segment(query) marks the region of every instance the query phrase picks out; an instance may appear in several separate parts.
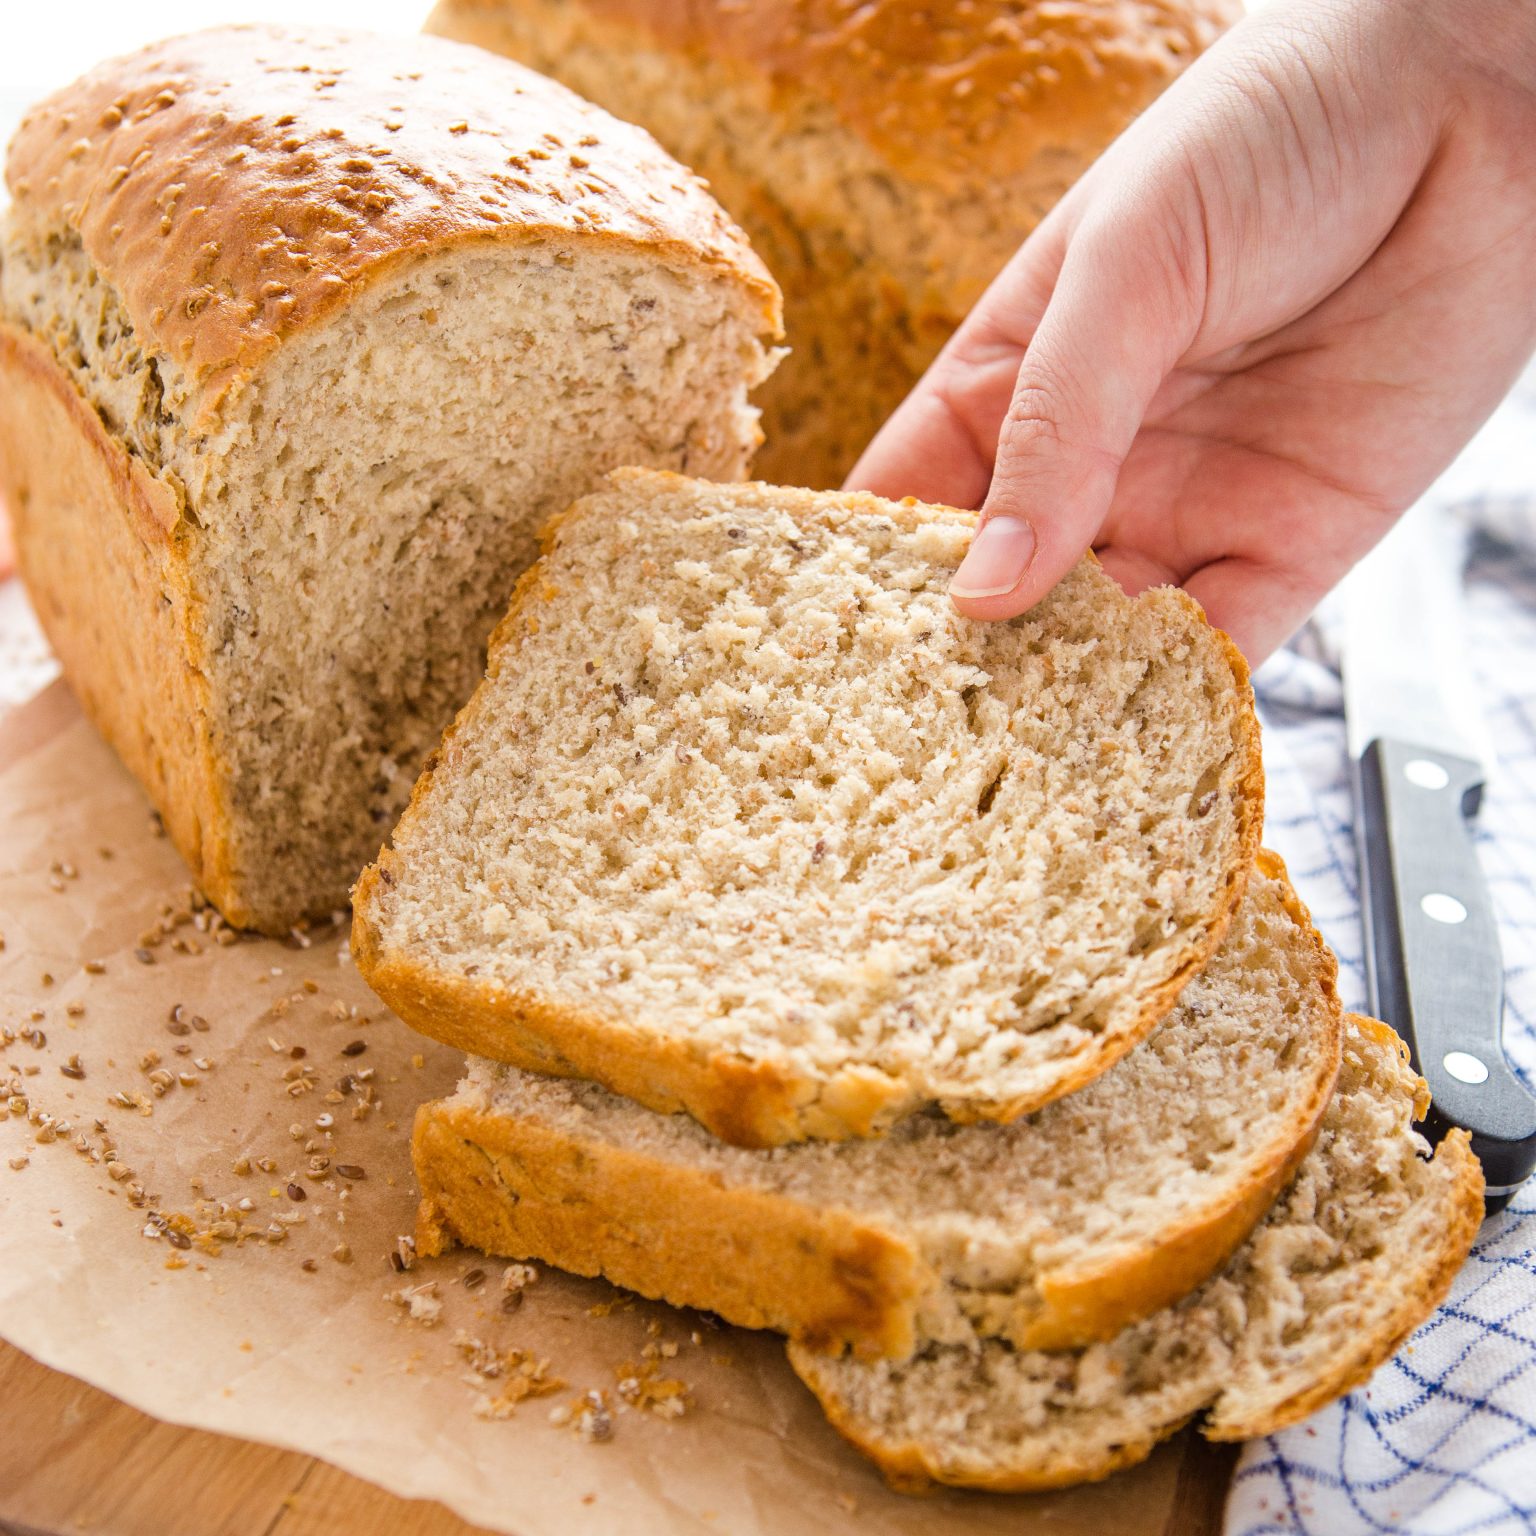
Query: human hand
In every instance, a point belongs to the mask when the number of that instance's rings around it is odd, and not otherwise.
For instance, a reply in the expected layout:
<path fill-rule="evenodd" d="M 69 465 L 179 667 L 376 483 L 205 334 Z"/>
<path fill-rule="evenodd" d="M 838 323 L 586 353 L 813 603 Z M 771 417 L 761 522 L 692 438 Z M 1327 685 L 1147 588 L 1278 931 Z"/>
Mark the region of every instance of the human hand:
<path fill-rule="evenodd" d="M 1131 126 L 1031 235 L 853 470 L 849 486 L 982 509 L 983 523 L 949 591 L 968 616 L 1006 619 L 1037 603 L 1091 545 L 1129 592 L 1167 581 L 1184 585 L 1255 663 L 1285 640 L 1319 600 L 1454 457 L 1511 384 L 1536 342 L 1536 21 L 1526 0 L 1288 0 L 1242 22 Z"/>

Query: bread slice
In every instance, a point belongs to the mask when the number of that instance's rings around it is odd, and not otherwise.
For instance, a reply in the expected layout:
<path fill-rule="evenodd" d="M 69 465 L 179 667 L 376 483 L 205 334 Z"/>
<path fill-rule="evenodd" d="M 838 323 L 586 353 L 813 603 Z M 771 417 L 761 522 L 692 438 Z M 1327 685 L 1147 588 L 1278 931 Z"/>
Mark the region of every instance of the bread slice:
<path fill-rule="evenodd" d="M 907 1362 L 843 1360 L 791 1343 L 790 1359 L 842 1433 L 875 1460 L 898 1487 L 917 1488 L 930 1481 L 997 1490 L 1042 1489 L 1097 1479 L 1144 1458 L 1156 1443 L 1198 1414 L 1210 1439 L 1242 1439 L 1269 1433 L 1295 1422 L 1369 1377 L 1437 1305 L 1469 1250 L 1482 1216 L 1482 1174 L 1464 1131 L 1449 1132 L 1431 1162 L 1410 1121 L 1426 1112 L 1429 1097 L 1395 1034 L 1373 1020 L 1351 1019 L 1336 1093 L 1315 1144 L 1290 1188 L 1228 1267 L 1189 1299 L 1079 1353 L 1021 1352 L 991 1338 L 969 1347 L 933 1346 Z"/>
<path fill-rule="evenodd" d="M 201 31 L 103 65 L 29 113 L 8 153 L 11 205 L 0 219 L 0 495 L 14 511 L 19 564 L 44 627 L 84 708 L 143 784 L 199 882 L 230 921 L 282 934 L 301 916 L 336 910 L 403 807 L 422 763 L 483 672 L 486 641 L 545 521 L 617 465 L 636 462 L 728 479 L 744 475 L 760 434 L 747 392 L 772 366 L 778 302 L 772 280 L 705 190 L 645 134 L 512 62 L 436 38 L 386 38 L 304 26 Z"/>
<path fill-rule="evenodd" d="M 470 1052 L 550 1074 L 590 1078 L 655 1110 L 686 1109 L 722 1139 L 747 1146 L 878 1133 L 904 1114 L 936 1104 L 956 1119 L 1009 1120 L 1095 1078 L 1146 1034 L 1220 942 L 1256 855 L 1262 785 L 1257 728 L 1243 659 L 1183 593 L 1161 588 L 1132 600 L 1088 558 L 1031 614 L 1002 625 L 957 616 L 944 590 L 974 528 L 973 514 L 864 496 L 709 483 L 626 470 L 559 520 L 495 637 L 488 676 L 449 732 L 386 849 L 355 890 L 354 948 L 364 977 L 408 1024 Z"/>
<path fill-rule="evenodd" d="M 774 1328 L 816 1345 L 905 1357 L 917 1345 L 998 1336 L 1021 1348 L 1066 1348 L 1102 1338 L 1186 1294 L 1225 1260 L 1261 1217 L 1310 1145 L 1337 1074 L 1343 1020 L 1334 990 L 1335 964 L 1271 855 L 1265 855 L 1222 948 L 1151 1036 L 1092 1085 L 1008 1126 L 960 1125 L 932 1115 L 907 1118 L 883 1140 L 812 1142 L 766 1151 L 727 1147 L 682 1115 L 660 1116 L 597 1087 L 476 1060 L 457 1095 L 418 1110 L 413 1153 L 422 1197 L 417 1249 L 434 1254 L 456 1239 L 505 1257 L 539 1259 L 677 1304 L 703 1307 L 745 1326 Z"/>

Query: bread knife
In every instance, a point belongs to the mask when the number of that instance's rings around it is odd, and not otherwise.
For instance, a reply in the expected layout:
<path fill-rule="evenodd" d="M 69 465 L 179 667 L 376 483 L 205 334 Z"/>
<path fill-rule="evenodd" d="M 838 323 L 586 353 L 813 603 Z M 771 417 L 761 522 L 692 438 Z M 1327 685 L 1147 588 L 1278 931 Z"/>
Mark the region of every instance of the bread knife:
<path fill-rule="evenodd" d="M 1433 1097 L 1427 1130 L 1435 1139 L 1447 1127 L 1465 1127 L 1485 1172 L 1487 1211 L 1501 1210 L 1536 1165 L 1536 1100 L 1513 1072 L 1501 1048 L 1505 974 L 1488 885 L 1471 834 L 1495 756 L 1477 705 L 1464 627 L 1458 538 L 1442 512 L 1421 502 L 1351 574 L 1343 587 L 1345 709 L 1354 787 L 1367 977 L 1373 1010 L 1405 1039 Z"/>

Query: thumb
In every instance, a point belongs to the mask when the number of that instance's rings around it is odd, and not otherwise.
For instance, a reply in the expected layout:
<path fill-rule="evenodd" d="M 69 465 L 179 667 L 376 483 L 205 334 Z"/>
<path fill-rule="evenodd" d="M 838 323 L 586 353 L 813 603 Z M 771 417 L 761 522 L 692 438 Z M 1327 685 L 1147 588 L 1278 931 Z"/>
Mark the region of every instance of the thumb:
<path fill-rule="evenodd" d="M 1192 338 L 1198 322 L 1199 296 L 1176 276 L 1186 265 L 1169 259 L 1165 242 L 1148 240 L 1139 220 L 1125 220 L 1120 227 L 1081 225 L 1067 251 L 1053 292 L 1023 357 L 999 433 L 997 455 L 978 530 L 948 592 L 961 612 L 979 619 L 1004 619 L 1022 613 L 1044 597 L 1094 543 L 1109 513 L 1122 466 L 1154 396 Z"/>

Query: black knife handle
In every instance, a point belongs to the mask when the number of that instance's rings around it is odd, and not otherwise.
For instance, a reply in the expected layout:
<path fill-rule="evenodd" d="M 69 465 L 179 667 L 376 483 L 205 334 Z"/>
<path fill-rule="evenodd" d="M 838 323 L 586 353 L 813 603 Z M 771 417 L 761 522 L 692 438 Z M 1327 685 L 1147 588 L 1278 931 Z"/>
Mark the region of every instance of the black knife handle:
<path fill-rule="evenodd" d="M 1472 761 L 1389 739 L 1372 741 L 1358 763 L 1357 827 L 1372 1008 L 1409 1043 L 1415 1067 L 1428 1082 L 1433 1102 L 1427 1129 L 1435 1139 L 1448 1126 L 1466 1127 L 1486 1175 L 1488 1211 L 1500 1210 L 1536 1166 L 1536 1100 L 1515 1076 L 1502 1052 L 1503 967 L 1495 918 L 1468 824 L 1481 798 L 1484 771 Z"/>

